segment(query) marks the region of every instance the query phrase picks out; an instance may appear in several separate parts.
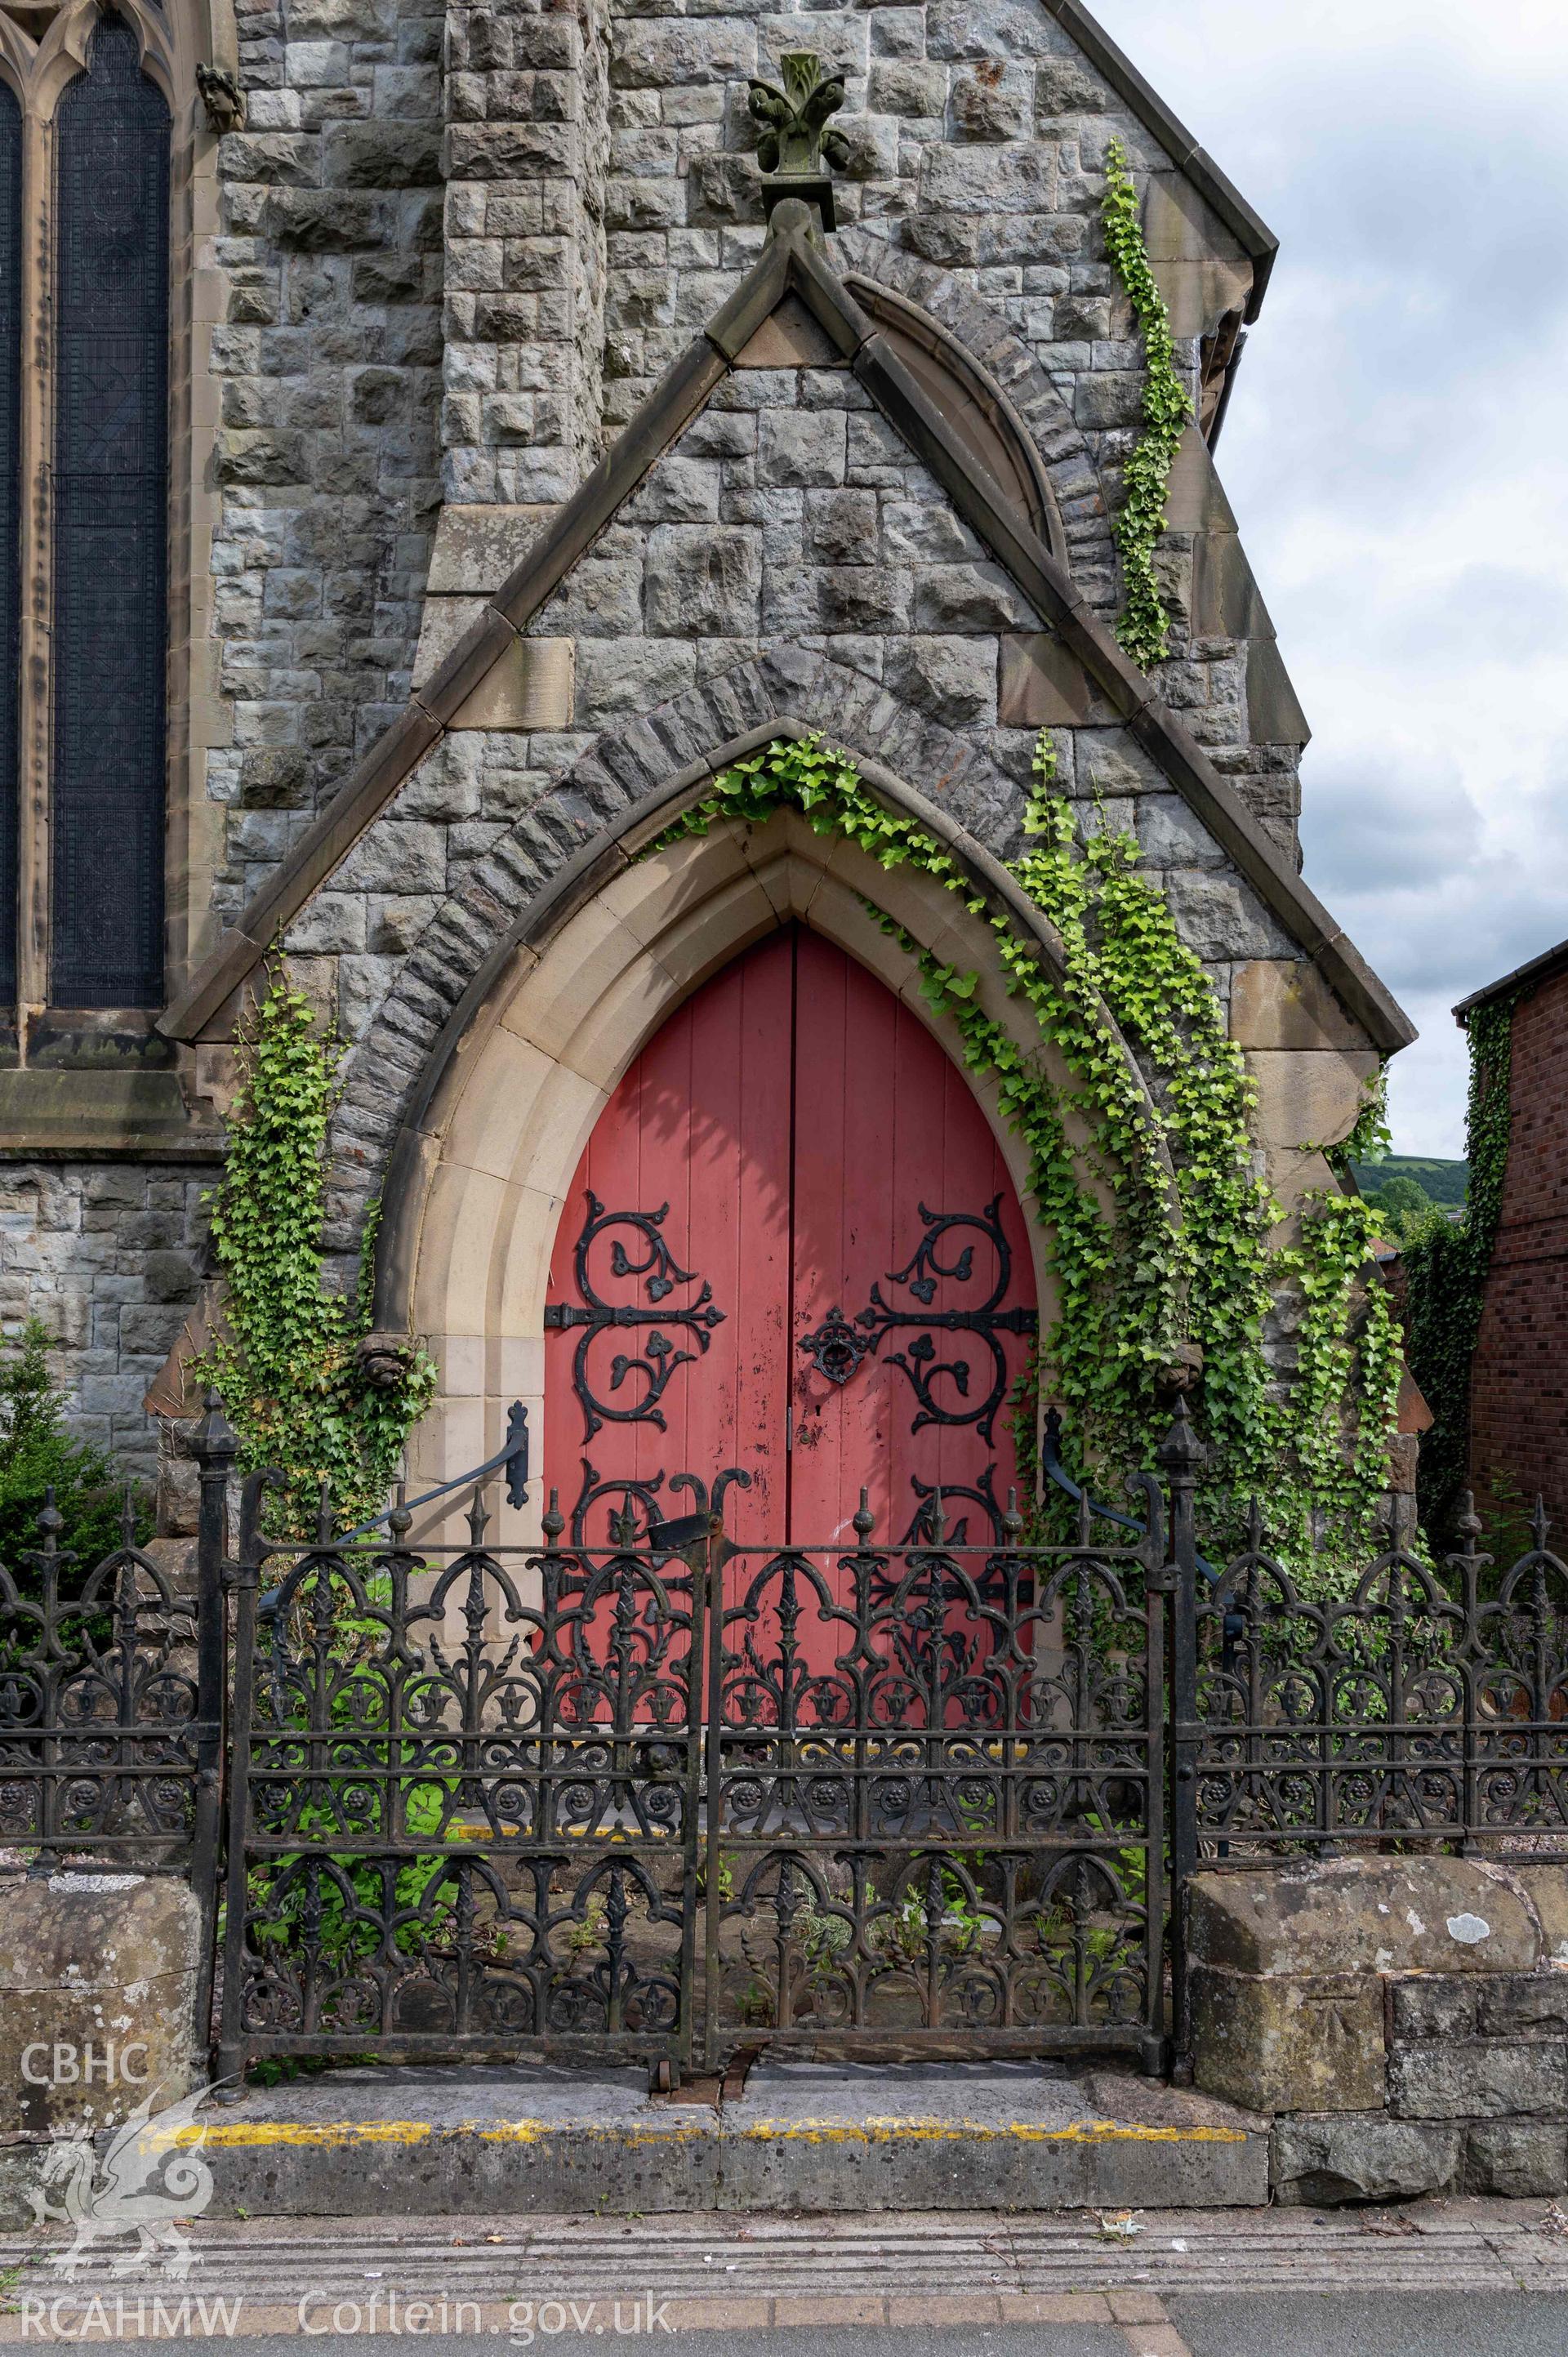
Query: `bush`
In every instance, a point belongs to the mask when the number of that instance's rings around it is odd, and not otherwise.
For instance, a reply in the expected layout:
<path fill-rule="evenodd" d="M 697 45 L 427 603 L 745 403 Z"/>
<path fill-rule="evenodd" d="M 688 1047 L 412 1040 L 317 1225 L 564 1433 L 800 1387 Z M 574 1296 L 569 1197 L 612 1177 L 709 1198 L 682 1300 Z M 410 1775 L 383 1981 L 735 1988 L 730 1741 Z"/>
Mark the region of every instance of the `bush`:
<path fill-rule="evenodd" d="M 76 1553 L 81 1571 L 89 1570 L 121 1544 L 124 1488 L 104 1451 L 66 1431 L 64 1397 L 54 1386 L 48 1364 L 49 1335 L 40 1321 L 30 1318 L 16 1340 L 0 1351 L 0 1560 L 24 1587 L 27 1584 L 22 1558 L 42 1544 L 38 1523 L 51 1488 L 62 1523 L 57 1544 Z M 145 1491 L 133 1491 L 135 1536 L 147 1536 L 152 1520 Z"/>
<path fill-rule="evenodd" d="M 1388 1232 L 1389 1241 L 1398 1242 L 1414 1226 L 1423 1221 L 1434 1207 L 1421 1184 L 1411 1177 L 1396 1174 L 1380 1185 L 1365 1189 L 1366 1198 Z"/>

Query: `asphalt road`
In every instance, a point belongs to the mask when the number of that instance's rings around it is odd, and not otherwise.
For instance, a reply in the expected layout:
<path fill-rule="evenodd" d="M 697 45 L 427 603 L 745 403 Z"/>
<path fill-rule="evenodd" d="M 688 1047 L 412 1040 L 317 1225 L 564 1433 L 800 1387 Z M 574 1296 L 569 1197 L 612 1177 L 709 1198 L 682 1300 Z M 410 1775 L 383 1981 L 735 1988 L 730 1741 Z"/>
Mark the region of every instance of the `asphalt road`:
<path fill-rule="evenodd" d="M 1568 2295 L 1420 2292 L 1379 2294 L 1284 2293 L 1170 2296 L 1165 2302 L 1174 2325 L 1194 2357 L 1563 2357 L 1568 2349 Z M 1001 2344 L 986 2344 L 1002 2357 Z"/>

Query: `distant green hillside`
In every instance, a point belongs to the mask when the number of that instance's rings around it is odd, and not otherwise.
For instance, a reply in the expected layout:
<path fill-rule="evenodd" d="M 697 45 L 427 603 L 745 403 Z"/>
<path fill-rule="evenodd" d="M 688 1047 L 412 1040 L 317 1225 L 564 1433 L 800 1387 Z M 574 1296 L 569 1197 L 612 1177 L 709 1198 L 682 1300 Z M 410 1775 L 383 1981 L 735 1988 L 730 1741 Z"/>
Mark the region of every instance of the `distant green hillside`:
<path fill-rule="evenodd" d="M 1466 1198 L 1468 1169 L 1466 1160 L 1448 1160 L 1392 1155 L 1375 1165 L 1352 1166 L 1359 1184 L 1365 1194 L 1374 1196 L 1395 1176 L 1414 1179 L 1434 1204 L 1462 1205 Z"/>

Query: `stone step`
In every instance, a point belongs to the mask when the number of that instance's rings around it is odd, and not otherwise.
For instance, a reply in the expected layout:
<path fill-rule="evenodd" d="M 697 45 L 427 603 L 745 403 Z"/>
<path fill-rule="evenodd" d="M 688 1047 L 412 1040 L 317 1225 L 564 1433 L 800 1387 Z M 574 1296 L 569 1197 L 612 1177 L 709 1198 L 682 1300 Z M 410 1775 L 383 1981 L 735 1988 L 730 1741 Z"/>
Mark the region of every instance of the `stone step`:
<path fill-rule="evenodd" d="M 1268 2137 L 1262 2124 L 1212 2099 L 1104 2070 L 1070 2077 L 1058 2066 L 1024 2063 L 882 2066 L 762 2061 L 754 2068 L 738 2100 L 697 2104 L 650 2097 L 642 2073 L 535 2068 L 353 2069 L 247 2093 L 236 2105 L 206 2109 L 178 2140 L 201 2143 L 213 2184 L 207 2217 L 409 2217 L 714 2212 L 837 2212 L 972 2209 L 1026 2211 L 1261 2204 L 1268 2200 Z M 0 2158 L 5 2222 L 25 2222 L 33 2147 L 14 2145 Z"/>

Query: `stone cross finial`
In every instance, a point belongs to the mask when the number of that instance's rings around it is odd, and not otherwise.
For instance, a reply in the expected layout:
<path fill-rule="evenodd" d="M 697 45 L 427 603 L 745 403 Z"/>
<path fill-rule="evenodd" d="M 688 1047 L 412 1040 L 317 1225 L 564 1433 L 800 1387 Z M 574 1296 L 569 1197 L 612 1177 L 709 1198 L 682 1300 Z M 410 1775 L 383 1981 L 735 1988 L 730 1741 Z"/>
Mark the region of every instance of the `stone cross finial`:
<path fill-rule="evenodd" d="M 788 52 L 781 58 L 782 88 L 755 78 L 749 80 L 748 111 L 764 127 L 757 152 L 769 220 L 780 199 L 796 199 L 816 206 L 825 229 L 835 226 L 832 188 L 823 166 L 843 167 L 852 152 L 845 137 L 827 122 L 844 104 L 845 75 L 842 72 L 825 74 L 815 52 Z"/>
<path fill-rule="evenodd" d="M 825 128 L 828 117 L 842 107 L 845 93 L 845 77 L 842 72 L 823 77 L 819 56 L 810 51 L 787 53 L 781 58 L 784 89 L 751 77 L 748 105 L 753 117 L 767 127 L 757 150 L 762 169 L 767 173 L 813 174 L 821 171 L 822 155 L 830 165 L 841 166 L 849 159 L 848 145 L 840 133 Z"/>

